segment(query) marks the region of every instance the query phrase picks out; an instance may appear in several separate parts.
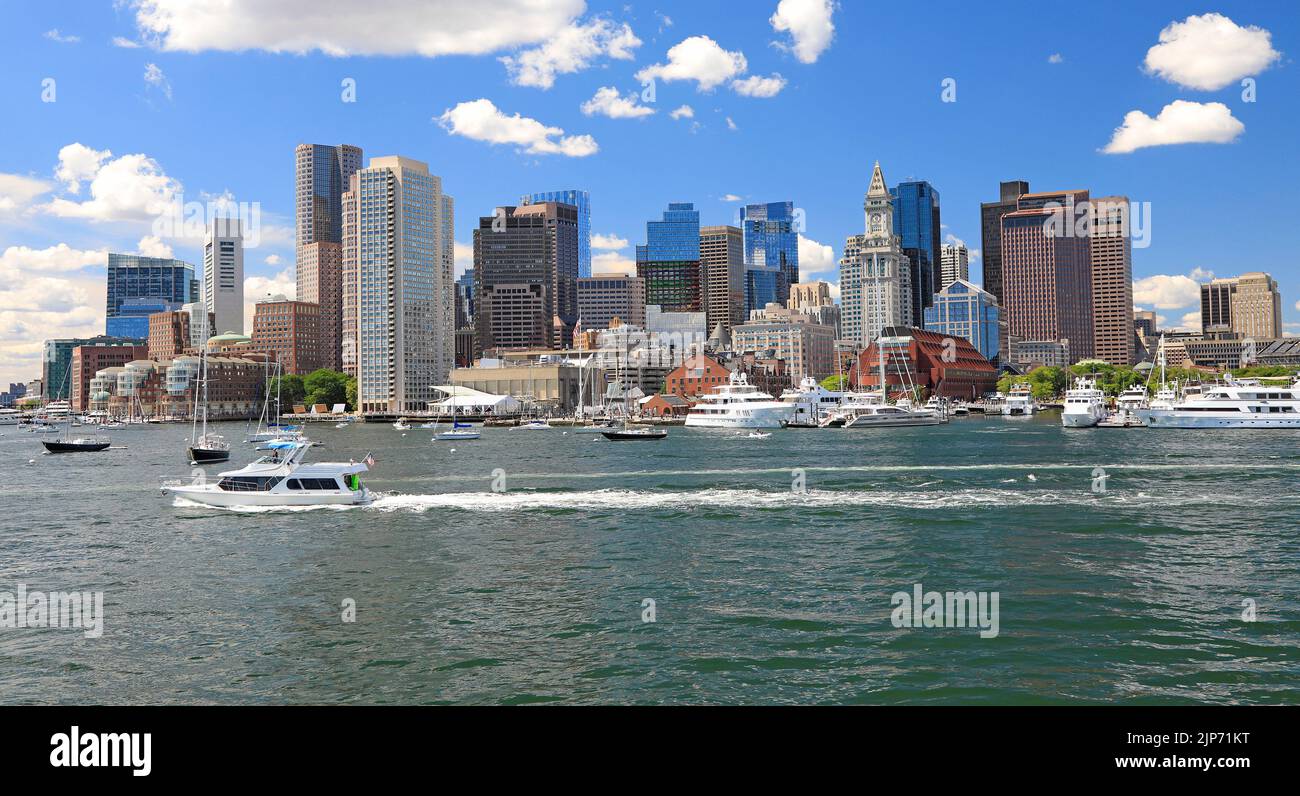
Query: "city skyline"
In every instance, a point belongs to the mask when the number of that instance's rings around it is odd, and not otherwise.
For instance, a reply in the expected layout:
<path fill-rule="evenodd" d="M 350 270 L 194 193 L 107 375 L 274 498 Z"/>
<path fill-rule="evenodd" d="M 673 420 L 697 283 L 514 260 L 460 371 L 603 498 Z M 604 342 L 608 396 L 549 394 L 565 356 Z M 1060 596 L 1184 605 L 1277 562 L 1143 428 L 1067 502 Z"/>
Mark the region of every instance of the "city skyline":
<path fill-rule="evenodd" d="M 730 6 L 661 4 L 659 9 L 573 4 L 528 32 L 496 19 L 501 43 L 464 58 L 422 53 L 396 39 L 393 52 L 335 30 L 302 30 L 306 54 L 270 40 L 244 41 L 238 33 L 189 29 L 187 14 L 175 13 L 166 29 L 142 28 L 137 5 L 89 5 L 74 19 L 62 9 L 20 5 L 5 32 L 5 100 L 22 123 L 9 128 L 0 162 L 0 264 L 7 281 L 0 313 L 0 381 L 27 381 L 39 373 L 41 340 L 103 334 L 106 252 L 139 253 L 202 264 L 202 236 L 175 227 L 155 236 L 160 212 L 147 201 L 166 194 L 221 207 L 255 201 L 262 210 L 258 241 L 245 240 L 244 329 L 257 299 L 295 292 L 294 150 L 299 144 L 348 143 L 370 153 L 398 153 L 426 162 L 464 209 L 455 226 L 456 276 L 468 266 L 474 221 L 504 201 L 545 188 L 588 190 L 592 199 L 592 272 L 631 271 L 646 223 L 671 203 L 694 202 L 701 226 L 737 223 L 740 205 L 791 200 L 801 212 L 800 278 L 836 281 L 845 237 L 861 230 L 861 200 L 874 161 L 880 160 L 895 185 L 926 180 L 942 197 L 943 242 L 964 241 L 971 253 L 971 281 L 981 285 L 979 203 L 996 200 L 998 182 L 1023 179 L 1040 188 L 1086 187 L 1151 204 L 1151 246 L 1133 249 L 1134 304 L 1176 327 L 1200 313 L 1200 282 L 1264 269 L 1280 284 L 1285 333 L 1299 329 L 1297 272 L 1285 234 L 1293 200 L 1283 193 L 1298 167 L 1270 156 L 1288 143 L 1297 113 L 1281 101 L 1298 87 L 1287 56 L 1296 49 L 1297 25 L 1284 4 L 1219 4 L 1211 10 L 1164 2 L 1091 21 L 1048 11 L 1021 20 L 1027 45 L 1003 53 L 997 65 L 982 65 L 978 34 L 945 49 L 941 63 L 909 70 L 895 85 L 871 88 L 872 103 L 910 121 L 897 129 L 858 130 L 861 110 L 831 124 L 828 102 L 853 90 L 854 39 L 866 35 L 895 58 L 928 15 L 839 5 L 829 19 L 833 35 L 793 34 L 773 23 L 776 0 L 742 12 Z M 1242 41 L 1260 50 L 1256 25 L 1269 33 L 1257 66 L 1242 73 L 1259 81 L 1256 102 L 1222 71 L 1194 76 L 1149 53 L 1167 29 L 1189 37 L 1204 35 L 1191 14 L 1222 13 Z M 1221 142 L 1147 146 L 1125 154 L 1151 126 L 1125 117 L 1136 110 L 1172 126 L 1189 103 L 1226 110 Z M 1201 234 L 1207 181 L 1224 174 L 1251 199 L 1215 204 L 1217 235 Z M 558 60 L 537 47 L 568 28 L 583 31 L 601 54 Z M 993 33 L 977 9 L 938 4 L 945 26 Z M 219 157 L 204 104 L 222 91 L 232 99 Z M 231 6 L 232 19 L 257 11 L 271 22 L 293 3 Z M 388 3 L 378 13 L 409 12 L 413 31 L 430 22 L 404 3 Z M 1023 129 L 1003 123 L 1012 111 L 1032 116 Z M 441 76 L 413 84 L 411 69 Z M 781 151 L 755 168 L 753 154 Z M 950 77 L 956 102 L 942 101 Z M 1004 90 L 1012 68 L 1017 91 Z M 351 79 L 356 102 L 344 101 Z"/>

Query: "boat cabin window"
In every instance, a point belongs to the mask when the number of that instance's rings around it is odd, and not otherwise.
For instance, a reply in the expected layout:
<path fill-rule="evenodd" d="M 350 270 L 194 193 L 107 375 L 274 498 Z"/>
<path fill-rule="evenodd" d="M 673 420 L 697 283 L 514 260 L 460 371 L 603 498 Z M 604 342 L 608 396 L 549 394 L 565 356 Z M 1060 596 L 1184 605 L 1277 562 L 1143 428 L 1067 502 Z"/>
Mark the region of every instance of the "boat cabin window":
<path fill-rule="evenodd" d="M 284 478 L 278 476 L 266 477 L 231 476 L 220 479 L 218 483 L 218 488 L 227 491 L 244 491 L 249 492 L 268 491 L 281 482 Z"/>
<path fill-rule="evenodd" d="M 335 490 L 339 489 L 338 481 L 330 479 L 293 478 L 289 480 L 287 487 L 291 490 Z"/>

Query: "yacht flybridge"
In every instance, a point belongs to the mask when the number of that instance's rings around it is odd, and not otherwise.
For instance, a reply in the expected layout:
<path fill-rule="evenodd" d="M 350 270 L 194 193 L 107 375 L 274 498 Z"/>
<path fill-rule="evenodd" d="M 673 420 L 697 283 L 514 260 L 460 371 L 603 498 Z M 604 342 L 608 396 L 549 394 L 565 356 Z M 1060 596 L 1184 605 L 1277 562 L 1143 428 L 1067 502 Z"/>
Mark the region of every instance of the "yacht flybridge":
<path fill-rule="evenodd" d="M 330 505 L 363 505 L 373 501 L 373 494 L 360 482 L 360 474 L 368 471 L 374 459 L 368 455 L 363 462 L 331 463 L 305 463 L 304 458 L 311 446 L 311 442 L 289 441 L 276 441 L 262 447 L 270 453 L 239 469 L 220 473 L 215 482 L 166 484 L 162 488 L 163 494 L 176 496 L 192 502 L 215 507 L 284 507 Z"/>
<path fill-rule="evenodd" d="M 747 377 L 743 372 L 736 371 L 731 373 L 727 384 L 716 387 L 711 393 L 704 395 L 688 414 L 684 425 L 690 427 L 731 428 L 781 428 L 793 418 L 795 411 L 795 404 L 783 402 L 749 384 Z"/>

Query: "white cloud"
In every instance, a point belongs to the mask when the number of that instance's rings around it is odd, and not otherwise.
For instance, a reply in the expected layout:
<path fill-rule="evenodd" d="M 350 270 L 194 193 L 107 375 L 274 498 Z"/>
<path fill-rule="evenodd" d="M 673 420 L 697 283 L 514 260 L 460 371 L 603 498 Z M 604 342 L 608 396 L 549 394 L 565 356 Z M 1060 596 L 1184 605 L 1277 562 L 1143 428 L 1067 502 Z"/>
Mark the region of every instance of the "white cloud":
<path fill-rule="evenodd" d="M 37 179 L 21 175 L 0 173 L 0 214 L 7 215 L 11 214 L 15 215 L 24 210 L 38 197 L 50 191 L 52 187 L 50 183 Z"/>
<path fill-rule="evenodd" d="M 605 235 L 597 233 L 592 235 L 591 240 L 591 248 L 603 250 L 621 250 L 629 247 L 629 241 L 614 234 Z"/>
<path fill-rule="evenodd" d="M 1178 309 L 1198 304 L 1200 300 L 1200 283 L 1194 278 L 1184 275 L 1157 275 L 1135 280 L 1133 284 L 1134 303 L 1152 305 L 1155 309 L 1166 310 Z"/>
<path fill-rule="evenodd" d="M 44 34 L 44 37 L 58 43 L 71 44 L 75 44 L 81 41 L 80 37 L 75 35 L 62 35 L 59 30 L 56 28 L 48 31 Z"/>
<path fill-rule="evenodd" d="M 153 63 L 148 63 L 144 73 L 144 79 L 147 84 L 160 90 L 169 100 L 172 99 L 172 89 L 170 83 L 160 67 Z"/>
<path fill-rule="evenodd" d="M 281 296 L 291 300 L 296 298 L 296 280 L 292 269 L 285 269 L 270 277 L 260 276 L 247 277 L 244 281 L 244 323 L 245 329 L 241 330 L 244 334 L 251 334 L 256 302 L 270 297 Z"/>
<path fill-rule="evenodd" d="M 1214 272 L 1210 270 L 1201 268 L 1200 266 L 1194 268 L 1190 274 L 1191 278 L 1198 281 L 1208 281 L 1214 279 Z"/>
<path fill-rule="evenodd" d="M 801 279 L 825 272 L 836 271 L 838 267 L 833 248 L 800 234 L 798 238 L 798 254 Z"/>
<path fill-rule="evenodd" d="M 456 107 L 446 110 L 437 120 L 449 133 L 492 144 L 512 144 L 531 154 L 559 154 L 570 157 L 585 157 L 596 153 L 599 149 L 595 140 L 589 135 L 565 136 L 562 128 L 547 126 L 537 120 L 516 114 L 508 116 L 502 112 L 487 98 L 459 103 Z"/>
<path fill-rule="evenodd" d="M 40 375 L 43 341 L 47 338 L 85 336 L 103 333 L 106 289 L 102 268 L 107 262 L 107 250 L 78 250 L 61 243 L 44 249 L 33 249 L 23 246 L 10 246 L 0 254 L 0 381 L 26 381 Z"/>
<path fill-rule="evenodd" d="M 31 275 L 70 272 L 78 271 L 91 266 L 106 266 L 108 253 L 104 250 L 83 250 L 73 249 L 63 242 L 55 246 L 42 249 L 34 249 L 24 246 L 10 246 L 0 253 L 0 281 L 5 282 L 19 281 Z"/>
<path fill-rule="evenodd" d="M 361 55 L 481 55 L 546 41 L 560 34 L 585 9 L 585 0 L 493 0 L 490 6 L 458 0 L 389 0 L 367 3 L 310 0 L 133 0 L 140 37 L 162 50 L 187 52 L 260 50 L 300 54 L 318 51 L 334 56 Z"/>
<path fill-rule="evenodd" d="M 181 194 L 181 183 L 166 175 L 157 162 L 143 154 L 129 154 L 114 159 L 108 150 L 96 151 L 77 142 L 61 148 L 55 174 L 71 193 L 79 193 L 82 182 L 89 181 L 90 199 L 80 202 L 58 197 L 43 207 L 52 215 L 68 218 L 81 218 L 96 222 L 111 221 L 145 220 L 164 212 Z"/>
<path fill-rule="evenodd" d="M 670 113 L 670 117 L 675 120 L 678 120 L 683 118 L 690 119 L 694 118 L 695 113 L 692 107 L 688 105 L 682 105 Z"/>
<path fill-rule="evenodd" d="M 778 43 L 783 49 L 790 49 L 798 60 L 806 64 L 814 63 L 831 44 L 835 28 L 832 21 L 834 6 L 831 0 L 781 0 L 776 11 L 770 19 L 770 23 L 777 32 L 789 32 L 794 46 Z"/>
<path fill-rule="evenodd" d="M 156 235 L 149 235 L 140 239 L 137 248 L 138 253 L 143 256 L 162 258 L 171 258 L 174 256 L 172 247 Z"/>
<path fill-rule="evenodd" d="M 142 45 L 138 42 L 120 36 L 116 36 L 111 41 L 112 45 L 119 48 L 134 49 L 140 48 Z"/>
<path fill-rule="evenodd" d="M 585 24 L 571 24 L 540 46 L 501 58 L 513 84 L 548 89 L 552 87 L 557 74 L 570 74 L 588 68 L 595 59 L 602 56 L 620 60 L 631 60 L 635 49 L 642 44 L 627 24 L 617 25 L 607 19 L 597 18 Z"/>
<path fill-rule="evenodd" d="M 1183 315 L 1178 328 L 1195 332 L 1202 332 L 1202 319 L 1200 311 L 1192 311 Z"/>
<path fill-rule="evenodd" d="M 591 99 L 582 104 L 581 109 L 586 116 L 601 115 L 615 119 L 644 117 L 656 113 L 653 109 L 638 103 L 639 98 L 635 91 L 625 96 L 621 96 L 616 88 L 607 86 L 598 89 Z"/>
<path fill-rule="evenodd" d="M 748 67 L 746 57 L 739 51 L 727 51 L 707 36 L 700 35 L 687 38 L 670 48 L 667 53 L 668 62 L 664 64 L 654 64 L 639 71 L 636 75 L 638 80 L 660 79 L 669 82 L 681 80 L 694 80 L 699 91 L 708 91 L 745 73 Z"/>
<path fill-rule="evenodd" d="M 281 257 L 277 254 L 270 254 L 263 260 L 268 265 L 275 266 L 281 264 Z"/>
<path fill-rule="evenodd" d="M 473 245 L 459 242 L 454 242 L 454 274 L 458 278 L 465 273 L 465 271 L 474 267 L 474 258 Z"/>
<path fill-rule="evenodd" d="M 1062 54 L 1058 53 L 1054 53 L 1048 57 L 1047 61 L 1051 64 L 1060 64 L 1064 62 L 1064 58 Z"/>
<path fill-rule="evenodd" d="M 634 261 L 613 251 L 592 255 L 592 273 L 619 273 L 630 275 L 636 275 L 636 265 Z"/>
<path fill-rule="evenodd" d="M 725 119 L 728 129 L 733 132 L 738 131 L 738 127 L 731 117 L 727 116 Z"/>
<path fill-rule="evenodd" d="M 787 82 L 779 73 L 775 73 L 769 77 L 764 77 L 756 75 L 741 79 L 733 80 L 730 87 L 739 94 L 750 97 L 769 98 L 779 93 L 785 86 Z"/>
<path fill-rule="evenodd" d="M 1123 124 L 1115 130 L 1111 140 L 1102 151 L 1108 154 L 1128 153 L 1148 147 L 1190 143 L 1232 143 L 1245 129 L 1244 124 L 1235 118 L 1227 106 L 1219 102 L 1204 103 L 1176 100 L 1161 110 L 1157 117 L 1153 118 L 1138 110 L 1131 111 L 1125 116 Z"/>
<path fill-rule="evenodd" d="M 1260 73 L 1281 58 L 1281 53 L 1272 48 L 1270 31 L 1254 26 L 1241 27 L 1229 18 L 1217 13 L 1209 13 L 1199 16 L 1193 15 L 1181 22 L 1173 22 L 1159 33 L 1160 43 L 1148 49 L 1144 63 L 1147 72 L 1186 88 L 1212 91 L 1220 89 L 1245 77 Z"/>
<path fill-rule="evenodd" d="M 735 202 L 742 201 L 743 197 L 732 193 L 728 193 L 723 196 L 721 200 L 725 202 Z"/>

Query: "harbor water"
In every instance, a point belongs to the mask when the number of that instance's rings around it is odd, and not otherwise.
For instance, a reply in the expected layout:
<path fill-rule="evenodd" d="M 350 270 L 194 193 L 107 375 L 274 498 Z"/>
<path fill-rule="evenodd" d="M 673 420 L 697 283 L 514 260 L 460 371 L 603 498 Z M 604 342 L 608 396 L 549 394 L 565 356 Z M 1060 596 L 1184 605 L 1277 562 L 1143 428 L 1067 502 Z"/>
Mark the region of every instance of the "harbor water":
<path fill-rule="evenodd" d="M 1063 430 L 1057 412 L 1028 418 L 969 417 L 936 428 L 780 430 L 761 440 L 742 432 L 673 428 L 662 442 L 616 442 L 575 430 L 487 428 L 478 441 L 433 443 L 426 428 L 400 432 L 386 424 L 309 426 L 313 461 L 377 458 L 365 483 L 380 496 L 370 507 L 299 510 L 220 510 L 184 505 L 159 493 L 160 480 L 189 477 L 186 425 L 147 426 L 112 431 L 113 449 L 99 454 L 43 455 L 38 434 L 0 428 L 4 512 L 0 512 L 0 590 L 103 592 L 103 634 L 95 639 L 70 628 L 0 627 L 0 697 L 5 703 L 442 704 L 1245 703 L 1300 703 L 1300 431 Z M 972 626 L 898 627 L 895 594 L 917 590 L 997 594 L 996 635 Z M 229 470 L 255 457 L 239 423 L 216 427 L 236 444 Z"/>

